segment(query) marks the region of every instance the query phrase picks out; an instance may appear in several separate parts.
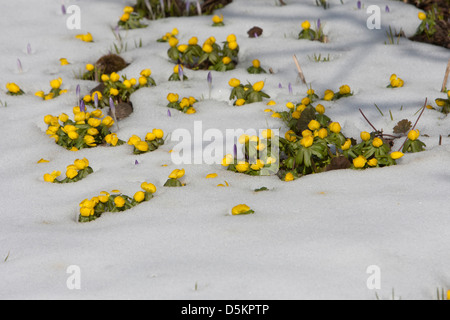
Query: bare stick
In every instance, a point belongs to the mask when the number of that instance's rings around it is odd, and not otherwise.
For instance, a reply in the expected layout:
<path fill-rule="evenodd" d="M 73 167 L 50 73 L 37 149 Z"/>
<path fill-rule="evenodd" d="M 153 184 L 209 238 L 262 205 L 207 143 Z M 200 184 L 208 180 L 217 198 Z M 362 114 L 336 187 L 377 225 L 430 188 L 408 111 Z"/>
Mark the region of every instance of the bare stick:
<path fill-rule="evenodd" d="M 303 73 L 297 58 L 296 55 L 293 55 L 293 58 L 297 68 L 298 72 L 299 75 L 303 83 L 306 85 L 306 81 Z"/>
<path fill-rule="evenodd" d="M 375 132 L 379 132 L 378 131 L 367 118 L 364 114 L 360 108 L 359 110 L 360 112 L 364 118 L 374 130 Z"/>
<path fill-rule="evenodd" d="M 450 72 L 450 59 L 449 59 L 446 70 L 442 86 L 441 91 L 441 92 L 445 92 L 446 87 L 448 80 L 448 79 Z"/>
<path fill-rule="evenodd" d="M 426 109 L 427 101 L 427 97 L 425 100 L 424 106 L 423 104 L 422 110 L 417 119 L 414 125 L 411 130 L 414 130 L 425 109 Z M 408 138 L 407 136 L 406 138 L 401 146 L 398 151 L 400 151 L 402 149 Z"/>

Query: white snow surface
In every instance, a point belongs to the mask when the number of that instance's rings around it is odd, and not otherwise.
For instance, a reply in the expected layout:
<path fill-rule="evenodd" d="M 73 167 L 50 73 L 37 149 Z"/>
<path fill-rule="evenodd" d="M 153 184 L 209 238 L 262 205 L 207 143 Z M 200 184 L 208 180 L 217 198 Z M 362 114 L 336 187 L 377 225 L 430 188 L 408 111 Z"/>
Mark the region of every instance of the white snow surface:
<path fill-rule="evenodd" d="M 0 100 L 8 105 L 0 108 L 0 196 L 0 299 L 377 299 L 392 299 L 392 289 L 398 299 L 436 299 L 436 288 L 450 289 L 449 255 L 450 251 L 450 119 L 436 110 L 426 110 L 417 125 L 427 146 L 425 152 L 404 154 L 396 166 L 364 170 L 342 170 L 310 175 L 291 182 L 283 182 L 277 176 L 253 177 L 227 171 L 219 164 L 172 164 L 170 151 L 177 144 L 169 140 L 155 152 L 135 156 L 128 144 L 114 148 L 100 147 L 71 152 L 55 144 L 46 134 L 45 115 L 71 114 L 76 102 L 75 88 L 79 84 L 84 95 L 95 86 L 95 82 L 79 80 L 76 75 L 112 48 L 115 41 L 113 31 L 125 5 L 134 5 L 134 1 L 112 0 L 104 1 L 15 0 L 2 2 L 0 16 L 3 31 L 0 35 Z M 298 80 L 293 55 L 298 57 L 308 83 L 321 97 L 326 89 L 338 90 L 341 85 L 348 83 L 355 95 L 332 102 L 322 102 L 329 117 L 341 124 L 343 133 L 359 140 L 359 132 L 372 130 L 360 113 L 360 108 L 375 127 L 389 134 L 398 121 L 407 119 L 414 123 L 425 100 L 435 107 L 434 99 L 445 96 L 440 90 L 449 54 L 447 49 L 401 38 L 399 44 L 387 45 L 386 29 L 390 26 L 411 36 L 419 24 L 417 8 L 398 1 L 370 0 L 359 11 L 354 0 L 330 0 L 330 9 L 318 8 L 313 0 L 285 0 L 288 6 L 278 7 L 275 0 L 234 0 L 232 4 L 216 12 L 224 16 L 225 27 L 211 27 L 211 16 L 171 18 L 148 22 L 148 28 L 120 32 L 129 49 L 121 55 L 131 64 L 119 74 L 137 78 L 142 69 L 149 68 L 158 86 L 139 90 L 131 96 L 135 112 L 119 123 L 118 137 L 126 141 L 133 134 L 143 136 L 154 128 L 162 128 L 167 135 L 179 128 L 193 132 L 194 121 L 202 121 L 203 129 L 279 129 L 282 136 L 288 130 L 283 123 L 263 111 L 268 100 L 235 108 L 229 100 L 231 77 L 246 82 L 265 81 L 264 91 L 278 104 L 271 109 L 282 111 L 288 101 L 297 102 L 306 95 L 307 87 Z M 208 98 L 207 71 L 185 70 L 189 80 L 184 82 L 168 82 L 173 66 L 167 56 L 168 44 L 155 41 L 176 26 L 180 43 L 186 43 L 190 37 L 197 36 L 200 42 L 213 35 L 220 43 L 231 33 L 236 35 L 240 48 L 238 69 L 223 73 L 213 72 L 212 97 Z M 132 197 L 144 181 L 155 183 L 157 191 L 153 199 L 122 213 L 107 213 L 91 223 L 78 223 L 79 202 L 115 188 Z M 74 184 L 51 184 L 43 181 L 43 175 L 54 170 L 62 170 L 76 159 L 88 158 L 95 173 Z M 171 92 L 198 98 L 197 114 L 188 115 L 171 109 L 172 117 L 168 116 L 166 95 Z M 324 25 L 329 44 L 296 39 L 302 22 L 318 20 Z M 60 76 L 68 93 L 50 101 L 44 101 L 33 95 L 38 90 L 50 91 L 49 81 Z M 70 30 L 65 26 L 68 16 L 61 13 L 62 3 L 81 7 L 81 30 Z M 162 187 L 169 174 L 175 168 L 184 168 L 186 186 L 181 188 Z M 381 30 L 369 30 L 366 25 L 368 5 L 378 5 L 381 9 Z M 66 285 L 70 275 L 67 268 L 74 265 L 81 270 L 81 288 L 72 290 Z M 275 74 L 249 75 L 246 70 L 254 59 L 259 59 L 264 69 L 272 68 Z M 379 266 L 381 287 L 373 289 L 366 285 L 372 274 L 367 272 L 369 266 Z M 230 208 L 242 203 L 249 205 L 256 214 L 232 217 Z M 16 97 L 7 96 L 5 86 L 9 82 L 16 82 L 27 94 Z M 392 72 L 406 81 L 404 88 L 386 89 Z M 246 32 L 255 25 L 264 29 L 261 38 L 249 38 Z M 93 35 L 94 43 L 81 42 L 74 35 L 89 32 Z M 315 62 L 310 59 L 315 54 L 330 55 L 330 62 Z M 60 66 L 59 58 L 68 58 L 70 65 Z M 204 179 L 208 173 L 218 173 L 217 179 Z M 394 150 L 399 148 L 404 139 L 397 139 Z M 17 58 L 21 61 L 24 70 L 18 71 Z M 269 191 L 253 192 L 264 185 Z M 226 180 L 230 187 L 216 187 Z M 49 159 L 49 163 L 37 163 L 40 158 Z M 293 88 L 293 95 L 288 92 L 289 82 Z M 142 39 L 142 49 L 134 46 Z M 27 54 L 28 42 L 33 50 Z"/>

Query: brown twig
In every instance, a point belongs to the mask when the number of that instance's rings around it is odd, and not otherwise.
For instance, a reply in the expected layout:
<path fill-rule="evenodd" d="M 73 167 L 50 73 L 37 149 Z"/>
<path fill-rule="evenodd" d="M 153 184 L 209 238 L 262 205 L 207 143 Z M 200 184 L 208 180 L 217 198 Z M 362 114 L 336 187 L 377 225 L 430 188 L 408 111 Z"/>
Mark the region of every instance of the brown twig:
<path fill-rule="evenodd" d="M 297 58 L 296 55 L 293 55 L 293 58 L 297 68 L 298 72 L 299 75 L 303 83 L 306 85 L 306 81 L 304 75 Z"/>
<path fill-rule="evenodd" d="M 414 130 L 425 109 L 426 109 L 427 101 L 427 97 L 425 100 L 424 106 L 423 104 L 422 110 L 417 119 L 414 125 L 411 130 Z M 408 138 L 407 136 L 406 138 L 401 146 L 398 151 L 402 150 L 402 149 Z"/>
<path fill-rule="evenodd" d="M 375 132 L 379 132 L 379 130 L 377 130 L 367 118 L 364 114 L 360 108 L 359 110 L 360 112 L 364 118 L 374 130 Z"/>
<path fill-rule="evenodd" d="M 446 87 L 447 85 L 448 79 L 450 72 L 450 59 L 449 59 L 446 70 L 442 86 L 441 91 L 441 92 L 445 92 Z"/>

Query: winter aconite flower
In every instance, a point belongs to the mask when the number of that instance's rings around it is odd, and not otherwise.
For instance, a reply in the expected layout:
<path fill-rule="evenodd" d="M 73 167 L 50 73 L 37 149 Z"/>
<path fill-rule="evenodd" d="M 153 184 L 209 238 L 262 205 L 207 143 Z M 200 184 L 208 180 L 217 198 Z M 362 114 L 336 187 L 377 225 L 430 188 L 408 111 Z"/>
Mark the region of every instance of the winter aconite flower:
<path fill-rule="evenodd" d="M 306 30 L 310 29 L 311 25 L 309 21 L 307 20 L 305 20 L 305 21 L 301 23 L 301 27 L 305 30 Z"/>
<path fill-rule="evenodd" d="M 382 146 L 383 144 L 383 140 L 380 138 L 376 137 L 376 139 L 375 137 L 372 143 L 373 146 L 377 148 Z"/>
<path fill-rule="evenodd" d="M 364 168 L 367 161 L 365 157 L 361 156 L 356 157 L 358 158 L 353 159 L 353 164 L 355 168 Z"/>
<path fill-rule="evenodd" d="M 249 214 L 253 214 L 254 212 L 254 211 L 250 209 L 250 207 L 245 204 L 240 204 L 234 207 L 233 207 L 231 211 L 232 215 L 238 215 Z"/>
<path fill-rule="evenodd" d="M 340 133 L 341 129 L 341 127 L 339 123 L 337 122 L 333 122 L 329 124 L 330 131 L 337 134 L 338 133 Z"/>
<path fill-rule="evenodd" d="M 18 85 L 14 83 L 8 83 L 7 82 L 6 87 L 8 91 L 7 93 L 10 95 L 20 95 L 24 93 Z"/>
<path fill-rule="evenodd" d="M 402 157 L 403 157 L 404 154 L 402 152 L 396 151 L 397 152 L 392 152 L 390 155 L 392 159 L 396 160 Z"/>
<path fill-rule="evenodd" d="M 418 18 L 421 20 L 425 20 L 427 16 L 426 15 L 424 12 L 419 12 L 418 14 Z"/>
<path fill-rule="evenodd" d="M 363 141 L 367 141 L 371 139 L 371 137 L 370 133 L 364 131 L 360 133 L 360 136 Z"/>
<path fill-rule="evenodd" d="M 289 181 L 293 181 L 295 179 L 294 175 L 290 172 L 288 172 L 285 176 L 284 181 L 289 182 Z"/>
<path fill-rule="evenodd" d="M 253 86 L 253 90 L 258 92 L 262 90 L 264 87 L 264 81 L 258 81 L 260 82 L 256 82 Z"/>
<path fill-rule="evenodd" d="M 412 141 L 414 141 L 418 139 L 420 135 L 420 134 L 419 130 L 415 129 L 417 130 L 411 130 L 408 134 L 408 139 Z"/>
<path fill-rule="evenodd" d="M 91 34 L 89 33 L 85 34 L 82 34 L 76 35 L 76 38 L 82 41 L 87 42 L 93 42 L 93 38 Z"/>
<path fill-rule="evenodd" d="M 156 188 L 154 184 L 145 182 L 144 181 L 141 185 L 141 187 L 144 191 L 152 193 L 155 193 L 156 192 Z"/>

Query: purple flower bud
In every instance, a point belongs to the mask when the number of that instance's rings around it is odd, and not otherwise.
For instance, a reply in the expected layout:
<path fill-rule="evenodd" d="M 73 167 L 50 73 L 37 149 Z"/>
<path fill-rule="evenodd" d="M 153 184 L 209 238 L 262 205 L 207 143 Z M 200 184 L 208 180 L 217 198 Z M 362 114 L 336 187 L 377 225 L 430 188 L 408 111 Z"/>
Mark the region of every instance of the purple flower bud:
<path fill-rule="evenodd" d="M 30 54 L 32 53 L 31 45 L 32 44 L 28 43 L 27 48 L 27 53 Z"/>
<path fill-rule="evenodd" d="M 184 74 L 183 69 L 181 64 L 179 64 L 178 67 L 178 74 L 182 82 L 183 80 L 184 82 Z"/>
<path fill-rule="evenodd" d="M 85 104 L 84 100 L 81 100 L 80 103 L 80 110 L 81 112 L 85 112 L 86 111 Z"/>
<path fill-rule="evenodd" d="M 361 9 L 361 1 L 357 1 L 357 8 L 360 9 Z"/>
<path fill-rule="evenodd" d="M 281 89 L 282 88 L 282 84 L 280 83 L 279 82 L 278 88 Z"/>
<path fill-rule="evenodd" d="M 94 104 L 95 108 L 98 108 L 99 102 L 98 98 L 98 94 L 96 93 L 95 92 L 94 99 Z"/>
<path fill-rule="evenodd" d="M 21 63 L 20 59 L 17 59 L 17 64 L 19 71 L 19 72 L 23 72 L 22 64 Z"/>
<path fill-rule="evenodd" d="M 293 92 L 293 91 L 291 83 L 290 82 L 288 86 L 289 94 L 291 94 L 292 96 Z"/>
<path fill-rule="evenodd" d="M 390 11 L 389 7 L 390 6 L 386 5 L 385 10 L 386 13 L 389 13 Z"/>
<path fill-rule="evenodd" d="M 66 8 L 64 4 L 62 4 L 61 9 L 63 15 L 66 15 Z"/>
<path fill-rule="evenodd" d="M 139 164 L 138 160 L 135 160 L 135 165 L 139 165 Z"/>
<path fill-rule="evenodd" d="M 318 19 L 317 24 L 317 29 L 320 29 L 321 25 L 321 23 L 320 19 Z"/>
<path fill-rule="evenodd" d="M 78 84 L 76 88 L 76 94 L 79 101 L 80 99 L 81 88 L 79 84 Z"/>
<path fill-rule="evenodd" d="M 171 113 L 169 108 L 167 112 L 167 113 L 169 117 L 171 117 Z"/>
<path fill-rule="evenodd" d="M 235 159 L 237 156 L 237 146 L 238 145 L 234 144 L 234 150 L 233 148 L 234 154 Z"/>
<path fill-rule="evenodd" d="M 254 38 L 258 38 L 258 34 L 255 32 L 254 34 Z"/>
<path fill-rule="evenodd" d="M 208 84 L 211 85 L 212 83 L 212 76 L 211 71 L 209 71 L 207 77 Z"/>
<path fill-rule="evenodd" d="M 115 116 L 115 105 L 113 100 L 111 96 L 109 99 L 110 108 L 113 115 L 114 114 Z"/>

